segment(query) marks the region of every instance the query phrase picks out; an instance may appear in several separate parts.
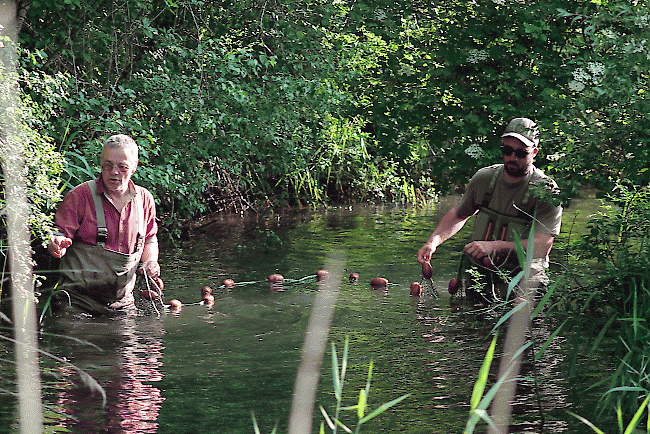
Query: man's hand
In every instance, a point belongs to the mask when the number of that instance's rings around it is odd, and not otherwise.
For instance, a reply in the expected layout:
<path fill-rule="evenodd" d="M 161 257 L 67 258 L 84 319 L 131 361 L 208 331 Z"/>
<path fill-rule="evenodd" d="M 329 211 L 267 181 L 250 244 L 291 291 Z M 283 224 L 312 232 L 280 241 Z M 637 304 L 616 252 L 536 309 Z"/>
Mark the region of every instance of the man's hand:
<path fill-rule="evenodd" d="M 156 278 L 154 277 L 159 277 L 160 273 L 160 267 L 158 262 L 156 261 L 150 260 L 143 263 L 141 269 L 139 270 L 143 273 L 145 273 L 151 277 Z"/>
<path fill-rule="evenodd" d="M 487 256 L 491 257 L 497 253 L 498 247 L 498 242 L 494 241 L 474 241 L 464 246 L 464 252 L 470 256 L 476 259 L 480 260 Z"/>
<path fill-rule="evenodd" d="M 430 262 L 432 255 L 436 250 L 436 248 L 433 244 L 429 243 L 426 243 L 418 252 L 417 258 L 417 262 L 422 263 L 420 264 L 428 263 Z"/>
<path fill-rule="evenodd" d="M 48 243 L 47 248 L 49 253 L 56 258 L 60 258 L 64 256 L 67 250 L 67 248 L 71 246 L 72 242 L 70 238 L 64 236 L 58 235 L 52 235 Z"/>

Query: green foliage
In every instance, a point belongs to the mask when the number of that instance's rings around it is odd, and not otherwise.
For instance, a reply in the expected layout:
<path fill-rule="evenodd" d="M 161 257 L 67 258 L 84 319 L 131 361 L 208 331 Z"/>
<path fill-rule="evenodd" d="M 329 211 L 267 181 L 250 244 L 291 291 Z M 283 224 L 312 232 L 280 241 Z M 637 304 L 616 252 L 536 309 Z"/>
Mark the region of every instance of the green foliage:
<path fill-rule="evenodd" d="M 347 366 L 348 340 L 346 339 L 341 362 L 341 368 L 339 373 L 339 365 L 335 345 L 332 343 L 332 365 L 336 406 L 333 419 L 321 405 L 320 409 L 329 428 L 336 434 L 339 426 L 346 432 L 355 434 L 361 432 L 361 426 L 410 396 L 410 394 L 407 394 L 381 405 L 373 411 L 368 414 L 367 409 L 372 376 L 372 360 L 370 363 L 365 387 L 359 391 L 359 398 L 356 405 L 342 407 L 342 401 L 344 381 Z M 346 425 L 340 420 L 339 415 L 342 410 L 355 411 L 357 418 L 357 422 L 354 431 Z M 321 424 L 321 432 L 324 432 L 324 428 Z"/>
<path fill-rule="evenodd" d="M 599 383 L 607 386 L 609 390 L 602 400 L 601 410 L 618 408 L 622 418 L 632 418 L 638 408 L 638 403 L 650 394 L 649 370 L 650 356 L 650 287 L 650 277 L 647 272 L 650 262 L 650 193 L 647 187 L 639 187 L 629 182 L 616 182 L 614 189 L 605 196 L 604 211 L 594 216 L 588 226 L 588 232 L 573 245 L 575 253 L 581 261 L 595 260 L 604 265 L 604 273 L 588 287 L 570 290 L 565 288 L 563 297 L 554 308 L 568 300 L 582 321 L 589 321 L 592 314 L 604 312 L 609 320 L 601 326 L 598 334 L 591 342 L 590 355 L 603 345 L 608 336 L 615 341 L 608 348 L 619 367 L 614 371 L 603 376 Z"/>
<path fill-rule="evenodd" d="M 61 142 L 61 149 L 92 162 L 102 136 L 118 131 L 135 135 L 144 151 L 137 179 L 154 192 L 163 216 L 182 219 L 209 212 L 291 204 L 313 204 L 350 199 L 421 201 L 465 182 L 477 167 L 500 160 L 495 140 L 510 117 L 524 115 L 537 119 L 545 132 L 538 163 L 558 178 L 565 202 L 585 182 L 608 189 L 621 175 L 640 185 L 647 183 L 647 64 L 642 47 L 648 33 L 647 6 L 622 2 L 584 3 L 550 0 L 532 5 L 495 0 L 473 4 L 451 1 L 434 5 L 421 1 L 325 2 L 315 1 L 223 2 L 143 0 L 105 4 L 34 2 L 25 11 L 30 31 L 21 32 L 24 70 L 48 76 L 56 83 L 38 103 L 51 112 L 43 132 Z M 70 165 L 74 181 L 88 174 Z M 74 38 L 82 32 L 94 38 Z"/>
<path fill-rule="evenodd" d="M 619 417 L 619 432 L 622 434 L 633 434 L 636 432 L 643 432 L 636 429 L 644 412 L 648 406 L 650 399 L 650 394 L 644 400 L 638 408 L 629 422 L 624 428 L 621 416 L 620 406 L 618 409 L 617 414 Z M 569 411 L 568 413 L 575 417 L 589 427 L 595 432 L 599 434 L 605 434 L 602 430 L 597 427 L 587 419 Z M 646 432 L 650 432 L 650 412 L 649 410 L 645 431 Z"/>
<path fill-rule="evenodd" d="M 21 122 L 18 133 L 25 146 L 23 156 L 24 163 L 23 174 L 27 189 L 27 199 L 29 206 L 29 221 L 32 238 L 36 243 L 44 244 L 49 238 L 53 222 L 54 211 L 61 198 L 60 185 L 60 176 L 64 167 L 64 161 L 61 155 L 56 151 L 55 146 L 51 138 L 41 133 L 41 129 L 47 117 L 42 106 L 37 105 L 29 95 L 20 92 L 20 106 L 15 108 L 20 115 Z M 4 185 L 4 175 L 0 173 L 0 183 L 4 187 L 0 199 L 0 208 L 5 208 Z M 6 245 L 6 225 L 3 219 L 1 232 L 3 241 L 2 246 Z M 2 255 L 6 254 L 3 248 Z"/>
<path fill-rule="evenodd" d="M 328 414 L 324 407 L 320 407 L 321 413 L 326 421 L 320 425 L 320 433 L 325 434 L 325 423 L 334 434 L 338 433 L 338 427 L 342 428 L 345 432 L 358 434 L 361 430 L 362 425 L 373 419 L 410 396 L 410 393 L 383 404 L 370 413 L 367 412 L 368 400 L 369 399 L 373 365 L 371 361 L 369 366 L 366 383 L 364 388 L 360 390 L 357 404 L 350 406 L 342 407 L 344 381 L 348 363 L 348 348 L 349 340 L 346 338 L 339 371 L 339 363 L 335 345 L 336 344 L 332 343 L 332 368 L 334 393 L 336 400 L 336 406 L 333 418 Z M 354 431 L 346 425 L 339 418 L 341 410 L 355 411 L 357 418 L 357 423 Z M 252 413 L 254 432 L 259 434 L 260 432 L 254 413 Z M 277 424 L 270 433 L 274 434 L 277 430 Z"/>
<path fill-rule="evenodd" d="M 34 5 L 27 11 L 29 22 L 48 23 L 34 33 L 21 33 L 25 50 L 23 67 L 29 71 L 43 71 L 58 80 L 58 89 L 47 94 L 59 100 L 40 102 L 53 109 L 47 131 L 51 136 L 65 138 L 61 146 L 76 163 L 70 166 L 69 178 L 75 182 L 91 174 L 96 151 L 103 136 L 117 131 L 132 134 L 141 145 L 141 166 L 135 178 L 155 193 L 163 217 L 187 218 L 224 209 L 244 210 L 257 203 L 267 206 L 297 202 L 304 194 L 309 204 L 324 201 L 329 186 L 318 172 L 337 168 L 312 166 L 321 151 L 321 131 L 325 128 L 322 119 L 334 119 L 342 98 L 336 84 L 332 45 L 327 41 L 323 18 L 333 14 L 317 4 L 286 2 L 206 2 L 189 0 L 172 3 L 156 1 L 119 2 L 110 9 L 103 5 L 76 4 L 69 9 L 60 1 Z M 95 34 L 97 38 L 68 38 L 80 31 Z"/>
<path fill-rule="evenodd" d="M 617 182 L 614 190 L 606 195 L 604 205 L 605 211 L 593 217 L 588 226 L 589 231 L 578 244 L 582 257 L 588 259 L 594 258 L 607 265 L 616 274 L 624 275 L 628 273 L 637 274 L 646 270 L 650 263 L 650 190 L 646 187 L 639 187 L 626 182 Z"/>
<path fill-rule="evenodd" d="M 622 175 L 641 185 L 647 183 L 648 62 L 642 46 L 649 35 L 648 8 L 644 3 L 547 1 L 528 4 L 495 0 L 470 4 L 452 1 L 434 5 L 424 2 L 360 2 L 349 14 L 348 28 L 363 29 L 364 40 L 373 41 L 375 35 L 383 42 L 371 57 L 365 74 L 358 76 L 350 92 L 356 92 L 355 109 L 368 117 L 379 144 L 378 150 L 386 154 L 405 156 L 410 148 L 420 150 L 421 159 L 411 168 L 435 180 L 438 190 L 445 191 L 466 179 L 480 166 L 499 159 L 496 139 L 509 119 L 515 116 L 527 116 L 538 120 L 543 130 L 542 143 L 538 164 L 554 175 L 562 188 L 564 201 L 573 196 L 584 182 L 607 189 Z M 364 53 L 365 46 L 349 44 L 348 48 Z"/>

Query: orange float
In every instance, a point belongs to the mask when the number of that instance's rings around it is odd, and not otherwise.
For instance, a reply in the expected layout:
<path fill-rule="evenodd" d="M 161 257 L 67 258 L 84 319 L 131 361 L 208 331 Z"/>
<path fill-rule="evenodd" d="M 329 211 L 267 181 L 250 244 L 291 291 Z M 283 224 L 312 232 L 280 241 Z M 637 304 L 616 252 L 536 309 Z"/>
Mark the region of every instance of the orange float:
<path fill-rule="evenodd" d="M 372 288 L 375 289 L 382 289 L 387 287 L 389 282 L 387 279 L 380 277 L 376 277 L 378 278 L 373 278 L 370 283 Z"/>
<path fill-rule="evenodd" d="M 422 288 L 420 283 L 418 282 L 412 282 L 410 286 L 410 295 L 416 297 L 417 295 L 417 297 L 421 296 L 422 292 Z"/>
<path fill-rule="evenodd" d="M 448 286 L 448 291 L 450 295 L 454 295 L 459 290 L 461 285 L 461 281 L 456 277 L 450 279 Z"/>
<path fill-rule="evenodd" d="M 422 274 L 425 279 L 431 279 L 433 275 L 433 270 L 431 265 L 430 262 L 425 262 L 423 263 L 422 264 Z"/>
<path fill-rule="evenodd" d="M 492 260 L 489 256 L 485 256 L 482 260 L 482 263 L 484 267 L 490 270 L 494 270 L 496 269 L 495 265 Z"/>
<path fill-rule="evenodd" d="M 154 280 L 160 291 L 164 290 L 164 284 L 163 280 L 159 277 L 155 277 Z"/>
<path fill-rule="evenodd" d="M 159 294 L 156 290 L 146 289 L 141 292 L 142 299 L 143 298 L 147 300 L 152 300 L 154 301 L 159 299 Z"/>

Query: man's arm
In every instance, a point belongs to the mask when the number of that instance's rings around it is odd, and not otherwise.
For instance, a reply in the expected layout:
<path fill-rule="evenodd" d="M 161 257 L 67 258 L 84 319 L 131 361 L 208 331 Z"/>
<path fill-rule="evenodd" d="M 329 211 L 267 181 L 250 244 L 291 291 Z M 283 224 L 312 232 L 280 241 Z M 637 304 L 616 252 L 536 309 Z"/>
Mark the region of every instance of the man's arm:
<path fill-rule="evenodd" d="M 500 254 L 505 254 L 515 251 L 515 243 L 507 241 L 474 241 L 466 245 L 464 249 L 465 253 L 477 259 L 481 259 L 486 256 L 494 257 Z M 552 247 L 555 236 L 551 234 L 537 232 L 534 237 L 533 258 L 548 258 Z M 522 240 L 523 249 L 527 249 L 528 240 Z"/>
<path fill-rule="evenodd" d="M 443 216 L 429 239 L 418 252 L 417 262 L 422 263 L 429 262 L 433 253 L 434 253 L 439 245 L 460 231 L 470 216 L 460 216 L 456 213 L 458 208 L 454 207 Z"/>
<path fill-rule="evenodd" d="M 149 242 L 145 244 L 142 255 L 141 260 L 142 264 L 142 270 L 152 277 L 158 277 L 160 274 L 160 267 L 158 262 L 159 256 L 159 248 L 157 240 Z"/>

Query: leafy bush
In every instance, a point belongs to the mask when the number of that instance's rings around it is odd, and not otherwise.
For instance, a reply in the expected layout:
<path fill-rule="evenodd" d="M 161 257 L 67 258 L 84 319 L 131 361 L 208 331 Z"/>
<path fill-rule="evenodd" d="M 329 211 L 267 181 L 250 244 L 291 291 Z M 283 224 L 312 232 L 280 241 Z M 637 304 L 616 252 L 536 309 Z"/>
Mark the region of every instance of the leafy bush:
<path fill-rule="evenodd" d="M 27 187 L 27 199 L 30 206 L 29 222 L 33 240 L 37 243 L 45 244 L 51 233 L 55 208 L 61 199 L 60 176 L 64 168 L 64 161 L 61 155 L 57 150 L 51 137 L 41 133 L 41 129 L 46 119 L 46 107 L 35 103 L 29 95 L 20 92 L 21 106 L 17 108 L 22 120 L 19 133 L 25 147 L 23 156 L 25 165 L 23 174 Z M 3 187 L 0 202 L 0 208 L 4 208 L 4 175 L 0 180 Z M 6 224 L 3 218 L 2 230 L 3 245 L 6 245 Z M 41 77 L 43 85 L 48 81 L 48 77 Z M 31 83 L 34 84 L 36 80 L 32 78 Z"/>

